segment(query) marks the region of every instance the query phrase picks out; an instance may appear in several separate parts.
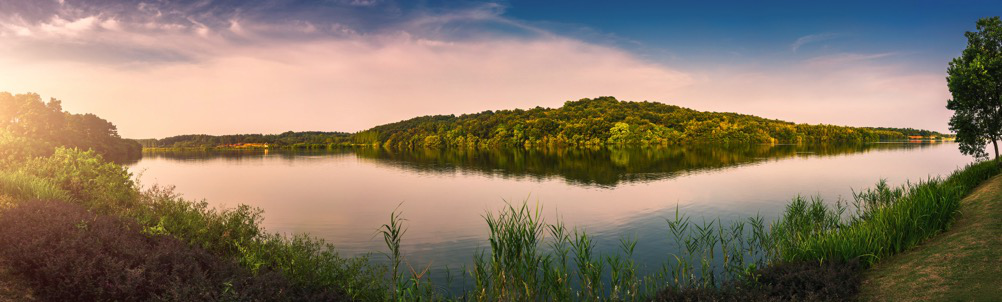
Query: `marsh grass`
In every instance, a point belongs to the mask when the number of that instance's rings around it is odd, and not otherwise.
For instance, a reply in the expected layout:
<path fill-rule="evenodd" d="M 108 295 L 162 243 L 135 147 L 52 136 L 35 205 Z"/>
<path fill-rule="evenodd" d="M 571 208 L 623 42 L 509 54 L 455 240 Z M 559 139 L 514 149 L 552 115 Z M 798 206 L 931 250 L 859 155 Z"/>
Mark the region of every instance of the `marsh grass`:
<path fill-rule="evenodd" d="M 763 219 L 758 217 L 725 225 L 719 220 L 707 221 L 697 224 L 677 210 L 674 219 L 667 220 L 669 231 L 680 251 L 669 256 L 669 262 L 658 272 L 642 275 L 633 255 L 638 243 L 636 238 L 620 237 L 617 251 L 607 254 L 599 253 L 593 238 L 583 229 L 569 229 L 560 219 L 548 224 L 543 217 L 541 205 L 530 206 L 527 200 L 517 204 L 508 203 L 497 212 L 486 212 L 483 217 L 488 229 L 488 247 L 474 255 L 472 268 L 462 272 L 472 280 L 472 287 L 456 295 L 447 295 L 430 284 L 431 280 L 420 281 L 423 276 L 412 274 L 408 279 L 397 273 L 390 273 L 396 300 L 531 301 L 648 301 L 666 287 L 714 289 L 727 283 L 749 280 L 756 267 L 764 266 L 771 241 Z M 397 208 L 390 217 L 391 221 L 380 229 L 387 247 L 392 270 L 405 259 L 400 250 L 400 239 L 404 232 L 402 212 Z"/>
<path fill-rule="evenodd" d="M 379 231 L 389 249 L 390 268 L 370 263 L 367 256 L 347 258 L 339 255 L 333 245 L 306 235 L 290 236 L 267 233 L 260 225 L 262 211 L 246 206 L 229 209 L 212 209 L 203 201 L 189 201 L 160 186 L 142 190 L 125 168 L 104 161 L 93 152 L 58 148 L 51 157 L 33 159 L 0 173 L 0 202 L 11 204 L 32 199 L 64 200 L 81 205 L 89 210 L 135 220 L 148 236 L 169 236 L 235 262 L 255 274 L 280 273 L 294 287 L 307 292 L 323 292 L 332 288 L 350 299 L 369 301 L 463 300 L 468 301 L 636 301 L 664 297 L 663 293 L 733 293 L 737 291 L 780 292 L 783 297 L 809 297 L 819 292 L 799 293 L 802 284 L 831 284 L 782 276 L 806 271 L 820 279 L 828 272 L 853 273 L 842 264 L 860 262 L 863 268 L 912 246 L 946 229 L 953 221 L 962 197 L 981 182 L 1000 172 L 998 161 L 974 163 L 943 178 L 933 178 L 892 188 L 881 180 L 874 188 L 854 192 L 852 202 L 838 200 L 831 205 L 820 198 L 795 197 L 777 220 L 770 222 L 759 216 L 726 223 L 720 220 L 695 220 L 676 209 L 675 216 L 666 219 L 665 235 L 676 245 L 658 271 L 642 275 L 632 255 L 638 244 L 636 238 L 622 237 L 618 251 L 607 254 L 600 253 L 592 236 L 583 229 L 567 227 L 562 221 L 544 222 L 541 205 L 508 204 L 501 210 L 483 214 L 489 233 L 489 247 L 475 254 L 472 267 L 462 268 L 463 292 L 449 293 L 450 284 L 433 284 L 430 269 L 433 263 L 411 263 L 400 246 L 406 231 L 402 214 L 397 209 Z M 827 289 L 821 292 L 853 293 L 851 283 L 845 291 Z M 446 280 L 453 281 L 452 271 L 446 270 Z"/>
<path fill-rule="evenodd" d="M 908 183 L 899 187 L 890 187 L 882 180 L 873 188 L 853 193 L 855 211 L 846 216 L 846 203 L 836 202 L 835 206 L 827 206 L 819 199 L 809 202 L 794 200 L 772 230 L 777 259 L 787 261 L 815 260 L 820 261 L 849 261 L 858 258 L 866 267 L 887 256 L 901 252 L 941 232 L 950 226 L 959 210 L 961 199 L 977 185 L 1000 172 L 1000 168 L 996 161 L 987 161 L 968 165 L 945 178 L 931 178 L 915 183 Z"/>
<path fill-rule="evenodd" d="M 473 288 L 456 295 L 441 294 L 420 274 L 411 274 L 409 282 L 401 283 L 396 272 L 393 276 L 396 286 L 422 290 L 410 290 L 413 294 L 396 297 L 403 300 L 526 301 L 645 301 L 653 299 L 673 300 L 703 297 L 709 299 L 755 299 L 850 298 L 858 291 L 858 271 L 883 258 L 913 246 L 947 228 L 958 210 L 960 199 L 978 184 L 1001 171 L 995 161 L 970 164 L 945 178 L 933 178 L 892 188 L 884 179 L 871 188 L 853 192 L 852 201 L 839 199 L 831 204 L 819 197 L 794 196 L 780 217 L 771 222 L 758 215 L 733 222 L 701 219 L 697 222 L 676 208 L 674 215 L 666 220 L 666 234 L 675 246 L 660 269 L 649 274 L 640 275 L 633 254 L 638 243 L 635 238 L 621 237 L 618 251 L 610 254 L 599 254 L 593 239 L 582 229 L 569 229 L 560 219 L 548 224 L 543 217 L 541 205 L 531 206 L 527 201 L 517 204 L 509 203 L 497 212 L 487 212 L 483 216 L 487 226 L 489 247 L 475 254 L 472 268 L 463 273 L 473 280 Z M 391 222 L 382 229 L 395 268 L 400 262 L 399 239 L 404 234 L 399 208 L 391 216 Z"/>
<path fill-rule="evenodd" d="M 57 200 L 66 201 L 70 200 L 70 195 L 58 186 L 45 179 L 19 172 L 2 172 L 0 175 L 0 195 L 4 195 L 9 203 L 15 203 L 20 201 L 37 200 Z"/>

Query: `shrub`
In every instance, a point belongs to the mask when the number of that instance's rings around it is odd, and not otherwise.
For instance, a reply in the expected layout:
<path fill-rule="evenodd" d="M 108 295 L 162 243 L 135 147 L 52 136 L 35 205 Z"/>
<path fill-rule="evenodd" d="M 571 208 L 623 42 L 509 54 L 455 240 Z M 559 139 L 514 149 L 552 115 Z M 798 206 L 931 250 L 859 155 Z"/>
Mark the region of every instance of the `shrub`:
<path fill-rule="evenodd" d="M 333 291 L 306 291 L 293 288 L 288 281 L 278 273 L 265 271 L 253 274 L 234 263 L 183 243 L 168 236 L 142 234 L 140 225 L 114 216 L 91 214 L 79 205 L 53 201 L 32 201 L 10 210 L 0 220 L 0 253 L 12 269 L 33 284 L 39 296 L 51 300 L 122 301 L 168 300 L 173 301 L 214 301 L 225 300 L 328 301 L 343 300 L 343 296 Z"/>
<path fill-rule="evenodd" d="M 662 291 L 655 297 L 654 301 L 842 301 L 853 300 L 859 290 L 861 265 L 858 261 L 846 262 L 832 262 L 803 261 L 776 263 L 753 272 L 755 279 L 739 280 L 718 288 L 708 287 L 691 287 L 677 288 L 671 287 Z"/>
<path fill-rule="evenodd" d="M 338 255 L 333 246 L 320 240 L 303 237 L 290 238 L 266 233 L 260 225 L 262 211 L 244 205 L 231 209 L 212 209 L 206 202 L 186 200 L 166 189 L 156 187 L 140 193 L 126 168 L 116 164 L 105 162 L 101 156 L 92 151 L 60 148 L 50 157 L 33 159 L 24 164 L 16 175 L 25 180 L 39 183 L 39 187 L 47 190 L 15 190 L 11 192 L 57 192 L 50 194 L 18 194 L 17 200 L 37 198 L 68 200 L 100 213 L 113 214 L 136 221 L 149 234 L 168 235 L 218 256 L 243 265 L 254 273 L 263 272 L 277 272 L 284 275 L 299 292 L 323 292 L 333 288 L 354 298 L 379 299 L 387 293 L 380 268 L 369 263 L 367 257 L 345 258 Z M 0 189 L 8 192 L 0 178 Z M 53 195 L 62 191 L 64 195 Z"/>
<path fill-rule="evenodd" d="M 332 244 L 303 235 L 291 237 L 268 233 L 260 226 L 261 210 L 242 205 L 233 209 L 215 209 L 208 207 L 207 202 L 186 200 L 177 195 L 169 188 L 154 187 L 141 193 L 140 202 L 148 211 L 139 216 L 139 221 L 147 226 L 148 232 L 169 235 L 236 261 L 253 272 L 266 271 L 280 272 L 296 287 L 305 291 L 312 291 L 335 288 L 354 299 L 371 301 L 382 300 L 388 291 L 383 277 L 384 273 L 382 267 L 371 264 L 366 256 L 350 258 L 340 256 Z"/>
<path fill-rule="evenodd" d="M 42 156 L 48 156 L 52 154 L 54 146 L 50 143 L 35 139 L 31 139 L 15 135 L 4 129 L 0 129 L 0 170 L 10 168 L 31 158 Z"/>
<path fill-rule="evenodd" d="M 52 156 L 48 157 L 32 159 L 25 163 L 21 169 L 23 173 L 47 179 L 69 193 L 74 200 L 83 204 L 89 208 L 107 212 L 117 212 L 129 210 L 135 207 L 138 192 L 128 170 L 124 167 L 113 163 L 105 162 L 102 157 L 93 151 L 83 151 L 76 149 L 58 148 Z"/>

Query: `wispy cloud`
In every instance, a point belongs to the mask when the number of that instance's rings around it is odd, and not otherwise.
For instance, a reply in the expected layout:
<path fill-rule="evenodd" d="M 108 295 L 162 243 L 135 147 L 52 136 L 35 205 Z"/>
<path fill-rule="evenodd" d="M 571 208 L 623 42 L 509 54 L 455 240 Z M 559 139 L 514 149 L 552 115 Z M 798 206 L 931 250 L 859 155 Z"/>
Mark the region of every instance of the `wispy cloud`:
<path fill-rule="evenodd" d="M 478 112 L 489 109 L 559 106 L 563 101 L 611 94 L 622 99 L 662 101 L 703 110 L 734 111 L 804 122 L 867 125 L 889 119 L 883 112 L 905 112 L 889 126 L 936 127 L 945 124 L 942 75 L 922 74 L 879 62 L 895 53 L 830 55 L 773 67 L 708 65 L 700 70 L 686 70 L 650 61 L 622 47 L 560 35 L 536 24 L 505 17 L 505 5 L 481 4 L 446 10 L 404 10 L 390 1 L 325 1 L 323 5 L 296 6 L 294 0 L 202 1 L 158 1 L 141 4 L 124 1 L 59 2 L 26 0 L 0 2 L 0 91 L 35 92 L 66 100 L 66 109 L 75 112 L 92 112 L 115 122 L 126 137 L 158 137 L 186 133 L 279 132 L 289 130 L 329 130 L 352 131 L 421 115 Z M 800 38 L 795 48 L 832 37 Z M 905 123 L 908 116 L 925 116 L 926 125 Z M 930 107 L 940 111 L 912 112 Z"/>
<path fill-rule="evenodd" d="M 817 33 L 819 34 L 814 34 L 803 36 L 799 38 L 790 45 L 791 51 L 796 52 L 802 47 L 808 44 L 815 43 L 834 39 L 842 35 L 837 33 Z"/>
<path fill-rule="evenodd" d="M 305 18 L 294 21 L 253 19 L 252 12 L 223 12 L 214 16 L 196 15 L 166 20 L 172 9 L 144 7 L 129 14 L 100 13 L 40 18 L 36 21 L 9 22 L 30 31 L 27 37 L 0 40 L 1 90 L 36 91 L 68 100 L 66 109 L 97 113 L 119 124 L 123 135 L 135 137 L 160 136 L 194 132 L 273 132 L 291 129 L 360 130 L 374 125 L 426 114 L 475 112 L 512 107 L 557 106 L 567 100 L 605 95 L 644 100 L 648 94 L 664 95 L 693 81 L 687 73 L 641 59 L 624 50 L 556 35 L 537 27 L 502 17 L 503 6 L 485 5 L 451 11 L 414 14 L 377 29 Z M 217 112 L 234 112 L 233 118 L 221 117 Z M 99 90 L 92 83 L 109 83 Z"/>
<path fill-rule="evenodd" d="M 884 52 L 882 53 L 840 53 L 828 55 L 824 55 L 811 58 L 804 61 L 806 66 L 821 67 L 833 67 L 842 66 L 846 64 L 880 59 L 895 56 L 899 54 L 898 52 Z"/>

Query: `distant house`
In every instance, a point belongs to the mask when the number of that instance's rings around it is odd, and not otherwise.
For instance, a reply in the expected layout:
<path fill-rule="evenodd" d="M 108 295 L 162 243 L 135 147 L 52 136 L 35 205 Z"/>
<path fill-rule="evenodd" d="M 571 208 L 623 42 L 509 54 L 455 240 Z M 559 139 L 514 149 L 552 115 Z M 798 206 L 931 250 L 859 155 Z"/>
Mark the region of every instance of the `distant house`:
<path fill-rule="evenodd" d="M 229 148 L 261 148 L 266 149 L 270 146 L 268 144 L 256 143 L 240 143 L 236 144 L 228 144 L 222 145 L 222 147 Z"/>

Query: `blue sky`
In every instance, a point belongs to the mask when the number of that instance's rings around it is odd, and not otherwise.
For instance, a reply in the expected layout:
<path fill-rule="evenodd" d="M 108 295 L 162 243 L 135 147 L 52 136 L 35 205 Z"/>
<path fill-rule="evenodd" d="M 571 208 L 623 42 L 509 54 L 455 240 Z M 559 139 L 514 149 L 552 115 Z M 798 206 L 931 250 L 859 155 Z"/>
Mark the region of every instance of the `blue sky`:
<path fill-rule="evenodd" d="M 504 15 L 585 39 L 607 39 L 609 43 L 622 43 L 624 48 L 634 48 L 653 59 L 674 63 L 700 61 L 728 63 L 727 58 L 739 63 L 748 60 L 783 62 L 824 54 L 843 52 L 876 53 L 894 52 L 903 54 L 900 59 L 924 68 L 945 70 L 946 61 L 960 53 L 966 43 L 962 33 L 973 28 L 973 20 L 1002 12 L 1002 2 L 994 1 L 830 1 L 825 5 L 819 1 L 643 1 L 629 4 L 618 1 L 513 1 L 507 3 Z M 793 46 L 801 37 L 805 42 L 793 52 Z"/>
<path fill-rule="evenodd" d="M 864 126 L 914 127 L 945 131 L 950 112 L 944 108 L 949 95 L 944 80 L 947 63 L 965 47 L 964 31 L 973 30 L 977 18 L 1000 14 L 1002 4 L 990 1 L 647 1 L 500 1 L 272 0 L 220 1 L 9 0 L 0 2 L 0 82 L 0 91 L 35 92 L 64 100 L 66 109 L 76 112 L 91 112 L 115 122 L 126 137 L 158 137 L 188 133 L 272 133 L 290 130 L 358 130 L 419 115 L 463 113 L 538 106 L 555 107 L 570 99 L 611 95 L 621 99 L 658 101 L 702 110 L 739 112 L 798 122 Z"/>

